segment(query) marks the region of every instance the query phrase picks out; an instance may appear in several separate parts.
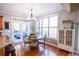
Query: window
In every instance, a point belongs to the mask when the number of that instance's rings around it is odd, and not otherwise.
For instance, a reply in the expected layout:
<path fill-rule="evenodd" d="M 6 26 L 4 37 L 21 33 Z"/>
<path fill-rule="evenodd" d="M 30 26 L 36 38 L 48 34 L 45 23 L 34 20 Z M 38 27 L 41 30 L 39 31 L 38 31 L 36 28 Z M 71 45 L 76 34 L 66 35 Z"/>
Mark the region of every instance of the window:
<path fill-rule="evenodd" d="M 43 35 L 47 34 L 48 36 L 48 18 L 44 18 L 43 20 L 40 20 L 40 32 L 41 30 L 40 34 Z"/>
<path fill-rule="evenodd" d="M 57 36 L 57 28 L 49 28 L 49 37 L 51 37 L 56 38 Z"/>
<path fill-rule="evenodd" d="M 14 31 L 19 31 L 20 29 L 20 21 L 14 20 Z"/>
<path fill-rule="evenodd" d="M 52 16 L 54 17 L 50 17 L 49 20 L 49 37 L 57 38 L 55 37 L 57 37 L 57 33 L 58 23 L 58 16 Z"/>
<path fill-rule="evenodd" d="M 48 28 L 42 28 L 43 30 L 42 31 L 43 35 L 47 34 L 48 37 Z"/>
<path fill-rule="evenodd" d="M 44 27 L 48 27 L 48 18 L 46 18 L 42 20 L 43 24 L 42 26 Z"/>
<path fill-rule="evenodd" d="M 41 35 L 45 35 L 45 33 L 48 37 L 57 38 L 57 34 L 58 24 L 58 16 L 56 15 L 53 16 L 41 19 L 40 22 L 40 33 Z"/>
<path fill-rule="evenodd" d="M 58 27 L 58 16 L 52 16 L 54 17 L 50 17 L 49 20 L 49 27 Z"/>

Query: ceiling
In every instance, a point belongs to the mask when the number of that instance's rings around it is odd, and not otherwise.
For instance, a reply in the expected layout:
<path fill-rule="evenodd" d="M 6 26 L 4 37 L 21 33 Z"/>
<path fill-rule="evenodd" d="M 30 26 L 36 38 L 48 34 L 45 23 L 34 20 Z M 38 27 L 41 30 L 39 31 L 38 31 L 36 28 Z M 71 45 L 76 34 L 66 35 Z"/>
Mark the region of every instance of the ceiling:
<path fill-rule="evenodd" d="M 36 17 L 38 17 L 50 14 L 59 10 L 62 9 L 61 5 L 59 3 L 0 3 L 0 13 L 3 13 L 11 15 L 18 16 L 26 17 L 30 16 L 30 9 L 33 9 L 33 15 Z"/>

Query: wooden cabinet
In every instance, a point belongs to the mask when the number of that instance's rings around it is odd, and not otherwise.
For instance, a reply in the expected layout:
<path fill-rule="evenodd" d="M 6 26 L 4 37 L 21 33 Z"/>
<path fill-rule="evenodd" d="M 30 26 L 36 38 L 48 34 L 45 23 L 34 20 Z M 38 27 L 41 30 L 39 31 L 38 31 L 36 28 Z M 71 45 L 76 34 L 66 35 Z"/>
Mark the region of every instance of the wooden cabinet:
<path fill-rule="evenodd" d="M 3 28 L 3 16 L 0 16 L 0 30 L 4 29 Z"/>
<path fill-rule="evenodd" d="M 3 47 L 7 46 L 7 45 L 12 43 L 12 41 L 9 37 L 5 36 L 0 36 L 0 56 L 4 56 L 5 54 L 5 48 Z"/>
<path fill-rule="evenodd" d="M 59 48 L 72 52 L 74 52 L 74 46 L 75 34 L 75 30 L 73 29 L 60 29 L 59 32 L 59 38 L 58 42 Z"/>
<path fill-rule="evenodd" d="M 4 48 L 0 48 L 0 56 L 4 56 Z"/>

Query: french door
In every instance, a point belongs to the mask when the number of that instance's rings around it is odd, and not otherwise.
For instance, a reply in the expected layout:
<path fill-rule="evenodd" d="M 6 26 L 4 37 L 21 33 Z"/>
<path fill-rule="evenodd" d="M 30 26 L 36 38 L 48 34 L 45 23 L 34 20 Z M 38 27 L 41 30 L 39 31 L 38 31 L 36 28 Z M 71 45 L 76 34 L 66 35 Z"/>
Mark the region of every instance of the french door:
<path fill-rule="evenodd" d="M 13 29 L 12 38 L 14 42 L 18 42 L 23 40 L 23 36 L 22 38 L 23 33 L 27 34 L 28 36 L 30 33 L 30 23 L 26 21 L 18 20 L 14 20 L 13 23 Z"/>

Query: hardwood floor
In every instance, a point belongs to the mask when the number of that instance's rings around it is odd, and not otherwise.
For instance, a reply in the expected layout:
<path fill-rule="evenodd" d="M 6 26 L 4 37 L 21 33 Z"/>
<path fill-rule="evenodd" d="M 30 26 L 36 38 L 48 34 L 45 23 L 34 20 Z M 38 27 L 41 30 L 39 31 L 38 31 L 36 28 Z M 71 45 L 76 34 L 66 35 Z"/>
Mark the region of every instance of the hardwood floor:
<path fill-rule="evenodd" d="M 45 51 L 44 49 L 41 45 L 39 49 L 39 50 L 34 49 L 30 49 L 28 46 L 29 45 L 25 45 L 21 42 L 15 45 L 16 53 L 17 56 L 66 56 L 70 54 L 70 52 L 62 50 L 61 49 L 57 50 L 57 48 L 53 46 L 47 45 L 46 46 Z"/>

